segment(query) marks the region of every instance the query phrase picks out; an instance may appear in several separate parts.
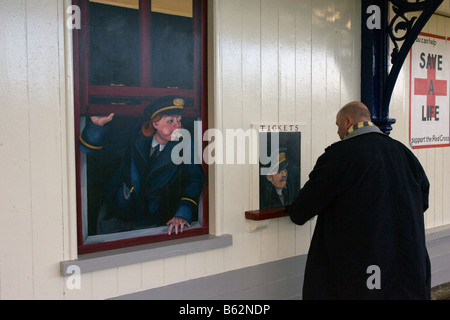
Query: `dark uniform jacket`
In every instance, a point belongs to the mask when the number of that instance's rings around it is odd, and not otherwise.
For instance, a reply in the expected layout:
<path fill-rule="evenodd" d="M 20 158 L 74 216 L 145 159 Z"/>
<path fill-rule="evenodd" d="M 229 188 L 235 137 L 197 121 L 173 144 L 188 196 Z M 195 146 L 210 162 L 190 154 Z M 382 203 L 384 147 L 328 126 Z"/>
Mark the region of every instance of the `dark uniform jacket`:
<path fill-rule="evenodd" d="M 141 132 L 139 124 L 125 128 L 119 132 L 112 132 L 108 125 L 101 127 L 95 125 L 88 119 L 79 144 L 81 150 L 87 153 L 101 152 L 106 156 L 112 152 L 121 156 L 121 165 L 106 187 L 105 194 L 105 203 L 101 210 L 98 229 L 100 233 L 111 233 L 164 225 L 174 216 L 183 218 L 191 224 L 193 215 L 198 211 L 198 204 L 204 184 L 204 177 L 201 165 L 194 164 L 192 156 L 191 163 L 177 165 L 173 163 L 171 156 L 173 148 L 180 142 L 169 142 L 154 163 L 149 163 L 152 138 L 145 137 Z M 195 154 L 191 149 L 191 155 Z"/>
<path fill-rule="evenodd" d="M 423 169 L 418 160 L 407 147 L 383 134 L 368 130 L 367 134 L 361 134 L 330 146 L 318 160 L 310 175 L 309 180 L 301 190 L 298 198 L 287 210 L 293 222 L 302 225 L 317 215 L 317 220 L 307 260 L 303 290 L 303 299 L 430 299 L 430 264 L 425 242 L 424 213 L 428 207 L 429 182 Z M 379 280 L 378 288 L 373 286 Z"/>

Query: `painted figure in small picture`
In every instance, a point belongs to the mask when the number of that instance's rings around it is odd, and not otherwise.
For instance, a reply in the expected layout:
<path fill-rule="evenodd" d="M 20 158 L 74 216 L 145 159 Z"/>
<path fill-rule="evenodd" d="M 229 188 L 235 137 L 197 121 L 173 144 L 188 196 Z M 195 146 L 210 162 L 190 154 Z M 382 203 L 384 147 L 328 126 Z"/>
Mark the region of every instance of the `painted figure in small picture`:
<path fill-rule="evenodd" d="M 181 142 L 183 138 L 177 137 L 177 131 L 182 128 L 181 121 L 184 110 L 185 98 L 178 96 L 165 96 L 154 101 L 144 111 L 145 122 L 137 121 L 116 131 L 111 125 L 114 118 L 114 114 L 99 117 L 95 116 L 87 117 L 86 126 L 80 138 L 80 149 L 88 154 L 100 154 L 105 157 L 117 154 L 120 158 L 120 165 L 107 184 L 104 193 L 104 199 L 98 214 L 97 225 L 97 234 L 108 234 L 168 225 L 169 229 L 169 234 L 181 232 L 190 225 L 195 214 L 198 214 L 198 206 L 204 183 L 203 167 L 193 162 L 176 165 L 172 160 L 172 151 L 177 144 Z"/>
<path fill-rule="evenodd" d="M 260 181 L 260 209 L 264 209 L 284 207 L 289 205 L 294 201 L 298 194 L 300 189 L 299 180 L 299 171 L 298 167 L 289 164 L 287 153 L 287 149 L 281 148 L 275 151 L 275 155 L 270 159 L 277 159 L 277 163 L 269 163 L 270 168 L 267 175 L 262 175 Z"/>

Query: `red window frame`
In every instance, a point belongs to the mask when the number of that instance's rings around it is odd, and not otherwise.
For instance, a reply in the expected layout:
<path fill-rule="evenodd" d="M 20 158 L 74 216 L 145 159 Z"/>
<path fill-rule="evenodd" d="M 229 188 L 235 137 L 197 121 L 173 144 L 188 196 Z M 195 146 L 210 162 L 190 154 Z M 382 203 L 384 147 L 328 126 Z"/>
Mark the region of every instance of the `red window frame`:
<path fill-rule="evenodd" d="M 207 130 L 207 57 L 206 53 L 207 47 L 207 0 L 193 0 L 194 10 L 194 70 L 201 70 L 194 73 L 194 89 L 160 88 L 154 88 L 150 86 L 150 72 L 151 68 L 150 61 L 150 20 L 151 0 L 139 0 L 140 12 L 141 68 L 141 83 L 139 87 L 98 86 L 89 84 L 89 0 L 73 0 L 73 5 L 77 5 L 81 10 L 81 29 L 73 31 L 74 63 L 74 105 L 76 149 L 76 161 L 77 169 L 76 173 L 77 189 L 77 216 L 78 254 L 84 254 L 172 240 L 207 234 L 209 233 L 208 194 L 208 176 L 207 165 L 203 163 L 205 178 L 205 187 L 203 193 L 203 222 L 202 227 L 190 230 L 186 230 L 182 233 L 169 235 L 161 234 L 88 245 L 83 243 L 83 233 L 81 185 L 81 152 L 78 146 L 78 140 L 81 134 L 80 125 L 80 117 L 92 114 L 106 114 L 114 113 L 121 115 L 137 115 L 142 114 L 148 102 L 137 105 L 130 105 L 126 107 L 114 105 L 89 104 L 89 97 L 135 97 L 145 99 L 152 99 L 167 95 L 180 95 L 194 101 L 194 108 L 186 108 L 184 117 L 201 116 L 203 133 Z M 203 141 L 203 148 L 207 145 Z"/>

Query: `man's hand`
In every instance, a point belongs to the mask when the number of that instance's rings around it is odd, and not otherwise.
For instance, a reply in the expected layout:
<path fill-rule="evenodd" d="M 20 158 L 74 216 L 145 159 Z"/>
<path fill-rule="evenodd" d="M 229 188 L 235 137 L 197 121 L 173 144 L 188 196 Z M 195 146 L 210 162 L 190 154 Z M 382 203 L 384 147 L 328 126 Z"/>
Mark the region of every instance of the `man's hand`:
<path fill-rule="evenodd" d="M 175 230 L 175 234 L 178 234 L 178 230 L 180 230 L 180 233 L 183 233 L 184 229 L 185 226 L 190 227 L 190 225 L 185 219 L 177 217 L 173 217 L 167 224 L 169 226 L 170 226 L 168 235 L 171 235 L 173 229 Z"/>
<path fill-rule="evenodd" d="M 110 114 L 110 115 L 106 117 L 104 116 L 91 116 L 91 120 L 93 124 L 103 127 L 106 124 L 112 121 L 115 114 L 113 113 Z"/>

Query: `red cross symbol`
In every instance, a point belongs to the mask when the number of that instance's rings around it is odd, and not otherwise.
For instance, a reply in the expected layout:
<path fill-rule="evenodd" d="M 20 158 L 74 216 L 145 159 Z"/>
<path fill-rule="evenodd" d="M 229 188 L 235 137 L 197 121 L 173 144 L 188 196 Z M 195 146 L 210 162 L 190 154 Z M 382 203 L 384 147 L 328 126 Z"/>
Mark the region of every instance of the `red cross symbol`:
<path fill-rule="evenodd" d="M 436 106 L 436 96 L 447 96 L 447 81 L 443 80 L 436 80 L 436 68 L 427 68 L 427 79 L 415 78 L 414 80 L 415 88 L 414 95 L 427 95 L 427 106 Z"/>

